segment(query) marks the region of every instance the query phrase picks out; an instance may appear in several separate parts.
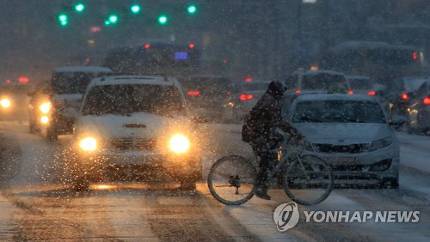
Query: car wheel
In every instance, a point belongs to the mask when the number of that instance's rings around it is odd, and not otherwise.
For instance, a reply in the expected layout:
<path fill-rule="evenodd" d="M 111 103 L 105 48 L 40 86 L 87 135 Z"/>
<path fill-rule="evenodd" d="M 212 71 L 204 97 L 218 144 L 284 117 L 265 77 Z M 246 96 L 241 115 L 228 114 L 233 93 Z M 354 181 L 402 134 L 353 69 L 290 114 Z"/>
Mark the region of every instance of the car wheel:
<path fill-rule="evenodd" d="M 58 135 L 55 125 L 53 125 L 47 128 L 47 132 L 46 136 L 49 142 L 50 141 L 57 141 L 58 139 Z"/>
<path fill-rule="evenodd" d="M 31 120 L 29 123 L 29 132 L 32 134 L 36 133 L 36 129 L 35 125 Z"/>

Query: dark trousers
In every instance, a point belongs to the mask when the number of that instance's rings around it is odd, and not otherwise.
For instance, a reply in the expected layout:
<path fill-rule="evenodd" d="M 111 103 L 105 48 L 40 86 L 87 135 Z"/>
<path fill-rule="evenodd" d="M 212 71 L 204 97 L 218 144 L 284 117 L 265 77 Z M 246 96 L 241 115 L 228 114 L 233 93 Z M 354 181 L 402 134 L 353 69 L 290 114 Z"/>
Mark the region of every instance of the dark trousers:
<path fill-rule="evenodd" d="M 277 154 L 274 148 L 277 145 L 272 142 L 267 141 L 269 142 L 260 142 L 252 144 L 252 147 L 255 153 L 260 159 L 259 168 L 260 168 L 257 176 L 256 185 L 262 187 L 267 187 L 269 176 L 275 164 L 275 162 L 277 158 Z"/>

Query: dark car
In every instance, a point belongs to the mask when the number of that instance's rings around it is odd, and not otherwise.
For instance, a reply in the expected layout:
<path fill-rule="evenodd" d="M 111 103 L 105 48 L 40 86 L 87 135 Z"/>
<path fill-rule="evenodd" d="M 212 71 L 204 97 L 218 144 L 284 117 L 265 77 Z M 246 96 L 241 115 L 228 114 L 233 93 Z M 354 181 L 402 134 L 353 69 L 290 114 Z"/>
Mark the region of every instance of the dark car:
<path fill-rule="evenodd" d="M 88 85 L 92 79 L 98 77 L 112 73 L 109 68 L 92 66 L 71 66 L 58 68 L 54 70 L 51 80 L 45 83 L 43 87 L 33 93 L 30 104 L 30 132 L 41 131 L 50 140 L 56 140 L 59 135 L 73 133 L 73 125 L 79 111 L 83 95 Z"/>
<path fill-rule="evenodd" d="M 408 120 L 408 125 L 409 131 L 415 131 L 429 135 L 430 135 L 430 80 L 428 80 L 420 86 L 420 87 L 415 93 L 414 98 L 410 100 L 407 108 Z"/>
<path fill-rule="evenodd" d="M 392 120 L 402 120 L 407 123 L 409 116 L 409 112 L 408 110 L 417 98 L 424 95 L 423 90 L 423 85 L 429 80 L 425 77 L 402 77 L 404 78 L 395 79 L 391 85 L 387 86 L 386 94 L 389 104 L 389 112 Z"/>

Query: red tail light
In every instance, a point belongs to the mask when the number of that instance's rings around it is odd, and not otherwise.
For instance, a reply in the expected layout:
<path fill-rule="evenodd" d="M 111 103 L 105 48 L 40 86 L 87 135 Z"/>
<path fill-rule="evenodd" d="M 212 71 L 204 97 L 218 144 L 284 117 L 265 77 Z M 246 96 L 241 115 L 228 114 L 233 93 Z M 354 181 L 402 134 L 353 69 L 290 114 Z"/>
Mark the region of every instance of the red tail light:
<path fill-rule="evenodd" d="M 249 101 L 253 99 L 254 97 L 254 95 L 250 94 L 241 94 L 239 97 L 240 100 L 243 101 Z"/>
<path fill-rule="evenodd" d="M 412 60 L 414 61 L 418 61 L 419 57 L 419 53 L 417 51 L 413 51 L 411 55 Z"/>
<path fill-rule="evenodd" d="M 377 94 L 378 93 L 374 90 L 369 90 L 368 92 L 368 96 L 376 96 Z"/>
<path fill-rule="evenodd" d="M 200 96 L 200 91 L 198 90 L 189 90 L 187 93 L 187 95 L 191 97 L 195 97 Z"/>
<path fill-rule="evenodd" d="M 430 106 L 430 96 L 428 96 L 423 99 L 423 104 L 427 106 Z"/>
<path fill-rule="evenodd" d="M 353 95 L 354 93 L 352 89 L 348 89 L 347 93 L 349 94 L 347 95 Z"/>
<path fill-rule="evenodd" d="M 405 101 L 409 100 L 409 95 L 406 93 L 402 93 L 400 97 L 403 101 Z"/>
<path fill-rule="evenodd" d="M 253 77 L 250 75 L 246 75 L 248 76 L 245 76 L 243 80 L 245 80 L 243 81 L 249 83 L 253 81 Z"/>
<path fill-rule="evenodd" d="M 196 47 L 195 43 L 191 42 L 188 44 L 188 48 L 190 49 L 194 49 Z"/>
<path fill-rule="evenodd" d="M 301 90 L 299 89 L 298 88 L 295 92 L 295 93 L 297 96 L 301 95 Z"/>

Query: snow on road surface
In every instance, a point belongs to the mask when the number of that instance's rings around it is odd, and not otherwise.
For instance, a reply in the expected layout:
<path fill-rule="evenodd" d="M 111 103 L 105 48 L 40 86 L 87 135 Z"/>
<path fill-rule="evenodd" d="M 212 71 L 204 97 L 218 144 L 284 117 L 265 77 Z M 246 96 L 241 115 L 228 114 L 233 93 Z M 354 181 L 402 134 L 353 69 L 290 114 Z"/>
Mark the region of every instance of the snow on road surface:
<path fill-rule="evenodd" d="M 336 190 L 324 203 L 310 207 L 300 206 L 300 210 L 417 210 L 421 211 L 421 221 L 417 224 L 333 223 L 304 223 L 303 217 L 295 228 L 285 233 L 278 233 L 272 219 L 272 212 L 278 204 L 289 200 L 281 190 L 277 189 L 270 191 L 273 201 L 266 201 L 255 198 L 243 206 L 227 207 L 216 202 L 210 195 L 204 182 L 198 186 L 198 193 L 185 193 L 177 190 L 168 184 L 164 186 L 144 183 L 129 183 L 95 185 L 90 192 L 77 194 L 58 182 L 53 165 L 57 155 L 70 141 L 70 137 L 62 137 L 58 145 L 48 143 L 34 135 L 26 134 L 26 126 L 0 124 L 0 132 L 18 140 L 23 150 L 20 174 L 2 189 L 0 197 L 0 240 L 11 238 L 22 240 L 47 239 L 65 239 L 76 240 L 80 239 L 166 241 L 313 241 L 318 240 L 335 241 L 430 241 L 430 233 L 428 229 L 430 222 L 430 174 L 425 160 L 430 156 L 430 150 L 426 152 L 425 144 L 430 142 L 430 138 L 399 134 L 402 147 L 402 154 L 399 190 L 357 189 L 346 189 Z M 209 125 L 204 135 L 208 136 L 207 152 L 205 156 L 204 169 L 208 169 L 215 160 L 223 155 L 237 153 L 252 157 L 251 149 L 240 140 L 240 127 L 232 125 Z"/>
<path fill-rule="evenodd" d="M 401 146 L 401 160 L 402 165 L 408 166 L 416 169 L 422 171 L 430 173 L 430 138 L 426 136 L 413 135 L 400 132 L 396 134 L 398 135 Z"/>

